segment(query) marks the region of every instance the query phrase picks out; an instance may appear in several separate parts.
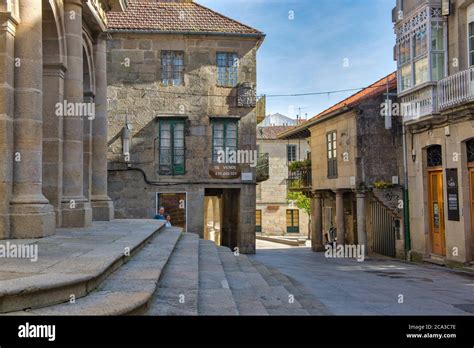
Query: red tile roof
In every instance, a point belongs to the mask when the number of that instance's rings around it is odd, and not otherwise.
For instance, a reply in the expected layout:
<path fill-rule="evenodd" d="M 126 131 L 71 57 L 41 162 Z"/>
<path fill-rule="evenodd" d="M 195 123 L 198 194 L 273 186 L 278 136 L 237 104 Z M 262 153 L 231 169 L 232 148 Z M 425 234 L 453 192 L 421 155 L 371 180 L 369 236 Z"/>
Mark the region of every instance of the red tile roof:
<path fill-rule="evenodd" d="M 129 6 L 125 12 L 107 12 L 108 26 L 110 30 L 128 30 L 166 32 L 185 32 L 208 33 L 247 34 L 258 36 L 263 36 L 264 34 L 257 30 L 205 7 L 195 2 L 189 0 L 171 1 L 129 0 Z"/>
<path fill-rule="evenodd" d="M 388 84 L 388 89 L 393 90 L 397 85 L 396 72 L 393 72 L 358 92 L 348 97 L 316 115 L 304 123 L 283 132 L 279 135 L 278 139 L 285 139 L 297 136 L 298 134 L 307 133 L 309 132 L 309 127 L 316 123 L 321 118 L 335 112 L 344 110 L 344 108 L 351 107 L 358 105 L 364 101 L 379 95 L 387 90 L 387 82 Z"/>
<path fill-rule="evenodd" d="M 374 97 L 387 90 L 387 82 L 389 86 L 389 91 L 397 86 L 396 72 L 393 72 L 360 91 L 352 95 L 338 103 L 323 111 L 310 119 L 311 120 L 324 116 L 345 107 L 349 107 L 354 106 L 359 104 L 365 100 Z"/>
<path fill-rule="evenodd" d="M 277 136 L 278 134 L 288 130 L 295 127 L 296 126 L 268 126 L 264 127 L 257 127 L 257 140 L 267 140 L 278 139 Z"/>

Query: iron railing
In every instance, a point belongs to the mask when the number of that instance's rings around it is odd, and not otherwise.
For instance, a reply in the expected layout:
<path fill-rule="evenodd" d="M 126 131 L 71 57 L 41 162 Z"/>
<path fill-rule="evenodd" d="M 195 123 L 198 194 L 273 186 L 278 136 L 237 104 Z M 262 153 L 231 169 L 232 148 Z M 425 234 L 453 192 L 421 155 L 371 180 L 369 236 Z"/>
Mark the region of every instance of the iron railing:
<path fill-rule="evenodd" d="M 471 68 L 451 75 L 443 79 L 438 82 L 438 104 L 440 110 L 456 106 L 460 104 L 474 100 L 474 68 Z"/>
<path fill-rule="evenodd" d="M 294 169 L 289 169 L 287 183 L 289 191 L 302 191 L 311 190 L 312 184 L 311 165 L 304 165 Z"/>

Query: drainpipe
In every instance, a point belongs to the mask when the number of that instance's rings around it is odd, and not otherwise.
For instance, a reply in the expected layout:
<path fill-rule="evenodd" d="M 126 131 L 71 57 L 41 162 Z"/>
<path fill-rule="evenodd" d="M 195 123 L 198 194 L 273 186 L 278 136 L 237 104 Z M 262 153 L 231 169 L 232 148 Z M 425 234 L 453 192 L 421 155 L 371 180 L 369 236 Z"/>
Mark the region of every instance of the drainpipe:
<path fill-rule="evenodd" d="M 403 208 L 404 230 L 404 239 L 405 249 L 407 256 L 409 251 L 411 250 L 410 227 L 409 203 L 408 180 L 408 167 L 407 155 L 406 132 L 406 125 L 402 122 L 403 147 L 404 180 L 403 197 Z"/>

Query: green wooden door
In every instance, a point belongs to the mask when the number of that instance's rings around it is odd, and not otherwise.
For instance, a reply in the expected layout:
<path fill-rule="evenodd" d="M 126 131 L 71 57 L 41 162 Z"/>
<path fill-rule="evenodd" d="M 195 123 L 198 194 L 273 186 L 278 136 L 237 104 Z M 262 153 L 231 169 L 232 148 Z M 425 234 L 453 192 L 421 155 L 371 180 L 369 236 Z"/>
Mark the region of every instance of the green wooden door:
<path fill-rule="evenodd" d="M 289 209 L 286 213 L 286 217 L 287 233 L 299 233 L 299 210 L 293 209 Z"/>

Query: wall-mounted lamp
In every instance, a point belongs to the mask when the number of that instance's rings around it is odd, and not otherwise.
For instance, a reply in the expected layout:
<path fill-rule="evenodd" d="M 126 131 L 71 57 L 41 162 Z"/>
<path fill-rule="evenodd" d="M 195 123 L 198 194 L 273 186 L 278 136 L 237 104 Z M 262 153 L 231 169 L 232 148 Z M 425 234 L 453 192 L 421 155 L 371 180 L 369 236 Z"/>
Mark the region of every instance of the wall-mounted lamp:
<path fill-rule="evenodd" d="M 414 149 L 412 149 L 412 155 L 411 153 L 412 159 L 412 161 L 415 162 L 416 160 L 416 150 Z"/>

